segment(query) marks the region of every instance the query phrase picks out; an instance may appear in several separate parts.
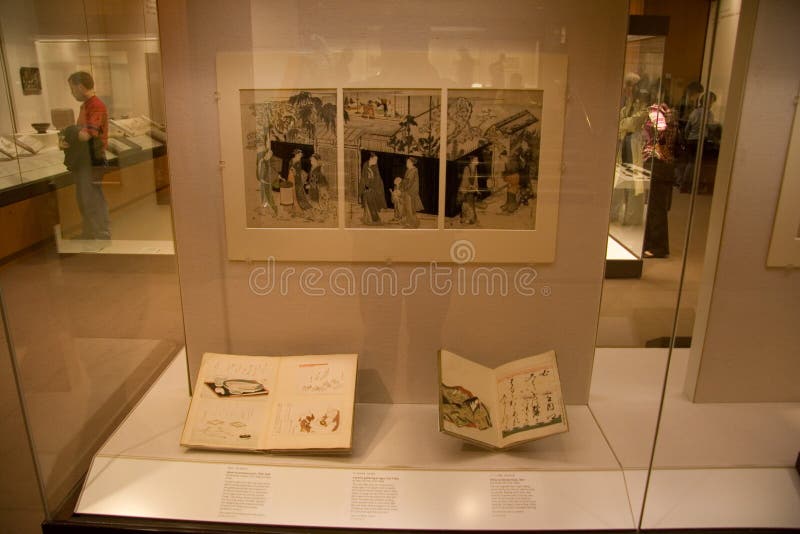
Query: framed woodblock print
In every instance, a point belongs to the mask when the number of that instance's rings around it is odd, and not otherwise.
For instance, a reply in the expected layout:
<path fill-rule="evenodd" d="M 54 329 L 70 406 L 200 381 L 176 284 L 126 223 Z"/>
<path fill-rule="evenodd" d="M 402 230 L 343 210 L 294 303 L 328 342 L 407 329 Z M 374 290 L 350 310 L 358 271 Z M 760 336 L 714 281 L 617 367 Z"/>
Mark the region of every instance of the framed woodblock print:
<path fill-rule="evenodd" d="M 367 262 L 464 262 L 463 256 L 452 253 L 456 246 L 468 242 L 468 261 L 476 263 L 546 263 L 555 259 L 566 93 L 567 59 L 565 54 L 540 54 L 532 87 L 509 89 L 447 87 L 453 82 L 441 79 L 439 88 L 423 77 L 415 86 L 413 58 L 395 57 L 409 73 L 408 87 L 382 86 L 373 77 L 368 87 L 342 87 L 334 77 L 308 68 L 308 59 L 300 54 L 261 52 L 217 54 L 217 79 L 222 173 L 228 257 L 232 260 Z"/>
<path fill-rule="evenodd" d="M 445 222 L 447 228 L 475 228 L 521 230 L 535 230 L 539 159 L 541 141 L 543 90 L 450 89 L 448 94 L 447 177 L 446 181 Z"/>
<path fill-rule="evenodd" d="M 381 229 L 415 229 L 419 228 L 436 229 L 439 201 L 441 90 L 365 89 L 343 89 L 344 115 L 344 171 L 346 199 L 346 227 Z"/>
<path fill-rule="evenodd" d="M 241 90 L 239 94 L 241 105 L 245 205 L 248 228 L 337 228 L 337 209 L 336 90 L 295 90 Z"/>

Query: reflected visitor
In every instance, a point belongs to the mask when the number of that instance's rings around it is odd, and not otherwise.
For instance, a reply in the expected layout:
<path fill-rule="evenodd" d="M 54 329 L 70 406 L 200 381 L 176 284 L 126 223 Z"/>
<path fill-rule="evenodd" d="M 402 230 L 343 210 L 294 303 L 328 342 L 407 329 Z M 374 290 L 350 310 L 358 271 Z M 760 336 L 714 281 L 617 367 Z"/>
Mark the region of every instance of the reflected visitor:
<path fill-rule="evenodd" d="M 60 146 L 65 152 L 65 166 L 70 170 L 75 183 L 76 199 L 82 219 L 82 229 L 79 239 L 96 240 L 107 240 L 111 238 L 108 206 L 102 190 L 102 177 L 106 165 L 105 152 L 108 140 L 108 113 L 105 104 L 96 96 L 94 81 L 90 73 L 79 71 L 69 75 L 68 84 L 73 97 L 81 103 L 79 114 L 75 126 L 66 128 L 60 137 Z"/>
<path fill-rule="evenodd" d="M 699 97 L 703 94 L 704 90 L 703 85 L 697 81 L 693 81 L 688 84 L 678 106 L 678 124 L 681 129 L 685 128 L 688 118 L 697 106 Z"/>
<path fill-rule="evenodd" d="M 673 179 L 674 146 L 677 133 L 677 125 L 671 109 L 664 103 L 651 105 L 648 109 L 648 116 L 644 126 L 643 133 L 645 143 L 643 151 L 644 166 L 651 170 L 650 192 L 647 209 L 643 254 L 644 258 L 666 258 L 669 254 L 668 211 L 671 205 Z"/>
<path fill-rule="evenodd" d="M 708 113 L 706 119 L 706 134 L 708 135 L 711 126 L 716 124 L 712 108 L 717 99 L 715 92 L 709 92 L 707 97 L 701 97 L 698 102 L 698 106 L 690 113 L 683 132 L 686 148 L 686 164 L 681 175 L 678 184 L 681 193 L 687 193 L 691 191 L 693 181 L 692 176 L 693 174 L 694 162 L 698 153 L 700 135 L 702 122 L 706 107 L 706 99 L 708 102 Z M 699 186 L 699 192 L 706 192 L 709 186 L 701 180 Z"/>
<path fill-rule="evenodd" d="M 619 115 L 618 144 L 618 163 L 642 166 L 642 128 L 647 117 L 646 102 L 647 93 L 640 91 L 639 86 L 641 78 L 637 73 L 629 72 L 625 77 L 624 81 L 622 103 Z"/>
<path fill-rule="evenodd" d="M 406 160 L 406 170 L 405 175 L 400 185 L 401 191 L 403 192 L 402 201 L 404 213 L 403 222 L 403 226 L 407 228 L 418 228 L 420 223 L 416 213 L 424 209 L 419 193 L 419 176 L 417 166 L 417 158 L 409 156 Z"/>

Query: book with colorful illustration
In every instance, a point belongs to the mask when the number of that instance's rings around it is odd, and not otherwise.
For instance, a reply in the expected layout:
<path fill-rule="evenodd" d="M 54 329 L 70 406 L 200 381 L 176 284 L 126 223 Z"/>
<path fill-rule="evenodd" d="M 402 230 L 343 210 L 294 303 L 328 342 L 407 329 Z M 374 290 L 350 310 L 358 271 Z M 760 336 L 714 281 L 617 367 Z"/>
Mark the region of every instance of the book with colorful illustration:
<path fill-rule="evenodd" d="M 488 448 L 500 450 L 555 434 L 568 431 L 566 412 L 563 401 L 555 353 L 551 351 L 513 361 L 493 369 L 481 365 L 446 350 L 441 350 L 439 354 L 439 421 L 440 431 Z"/>

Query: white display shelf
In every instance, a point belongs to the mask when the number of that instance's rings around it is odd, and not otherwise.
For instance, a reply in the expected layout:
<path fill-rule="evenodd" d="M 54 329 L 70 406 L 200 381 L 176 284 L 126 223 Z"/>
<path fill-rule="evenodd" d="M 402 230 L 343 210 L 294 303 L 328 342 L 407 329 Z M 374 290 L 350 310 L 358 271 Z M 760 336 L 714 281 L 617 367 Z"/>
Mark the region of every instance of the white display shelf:
<path fill-rule="evenodd" d="M 11 187 L 53 177 L 68 172 L 63 163 L 64 153 L 56 147 L 47 147 L 36 155 L 24 154 L 20 153 L 20 157 L 16 159 L 0 159 L 0 189 Z"/>
<path fill-rule="evenodd" d="M 568 406 L 570 431 L 505 452 L 486 451 L 437 432 L 437 408 L 432 405 L 357 404 L 353 453 L 346 456 L 278 455 L 191 450 L 178 445 L 189 401 L 185 356 L 180 354 L 93 459 L 77 508 L 77 513 L 182 520 L 353 528 L 560 530 L 565 529 L 633 529 L 638 523 L 643 499 L 667 351 L 662 349 L 597 349 L 590 406 Z M 800 478 L 791 468 L 778 466 L 798 443 L 800 405 L 693 404 L 680 395 L 688 351 L 676 350 L 673 355 L 658 451 L 669 451 L 660 463 L 657 452 L 642 525 L 646 528 L 769 527 L 800 528 Z M 762 422 L 764 436 L 730 441 L 727 435 L 738 427 L 745 429 Z M 673 426 L 679 419 L 691 427 L 676 433 Z M 767 450 L 758 450 L 763 438 L 776 442 Z M 721 463 L 712 464 L 710 454 L 720 454 Z M 253 498 L 240 496 L 243 486 Z"/>
<path fill-rule="evenodd" d="M 726 469 L 655 469 L 652 474 L 642 528 L 657 529 L 714 528 L 769 528 L 800 529 L 800 478 L 794 468 L 730 468 Z"/>
<path fill-rule="evenodd" d="M 623 246 L 619 241 L 610 235 L 609 234 L 607 242 L 607 249 L 606 260 L 618 260 L 635 261 L 640 259 Z"/>
<path fill-rule="evenodd" d="M 346 456 L 277 455 L 190 450 L 178 445 L 189 401 L 184 359 L 179 356 L 97 454 L 90 470 L 76 511 L 80 513 L 155 518 L 293 525 L 383 528 L 448 529 L 631 529 L 634 525 L 625 478 L 587 406 L 568 406 L 569 432 L 504 452 L 490 452 L 437 432 L 437 408 L 433 405 L 357 404 L 353 453 Z M 257 493 L 266 495 L 250 508 L 233 506 L 237 484 L 257 484 L 268 481 Z M 359 495 L 378 491 L 387 502 L 364 501 Z"/>
<path fill-rule="evenodd" d="M 57 137 L 55 133 L 51 133 L 44 136 L 36 135 L 40 138 L 47 137 L 45 148 L 36 154 L 31 154 L 18 147 L 18 157 L 10 159 L 0 155 L 0 190 L 46 179 L 50 179 L 69 172 L 64 165 L 64 152 L 57 147 Z M 152 150 L 165 145 L 146 135 L 129 138 L 144 150 Z M 106 156 L 109 162 L 114 163 L 119 156 L 106 151 Z"/>
<path fill-rule="evenodd" d="M 800 477 L 793 467 L 800 445 L 800 403 L 693 403 L 682 393 L 690 349 L 677 349 L 672 352 L 663 409 L 642 527 L 664 529 L 703 528 L 800 528 Z M 668 353 L 667 349 L 604 348 L 596 350 L 589 406 L 623 467 L 637 521 L 639 511 L 636 507 L 642 500 L 658 417 L 661 389 L 666 371 Z"/>
<path fill-rule="evenodd" d="M 61 225 L 54 225 L 54 232 L 56 243 L 56 248 L 59 254 L 79 254 L 83 253 L 102 254 L 145 255 L 175 255 L 174 241 L 168 240 L 144 240 L 122 239 L 100 240 L 68 239 L 62 238 Z"/>

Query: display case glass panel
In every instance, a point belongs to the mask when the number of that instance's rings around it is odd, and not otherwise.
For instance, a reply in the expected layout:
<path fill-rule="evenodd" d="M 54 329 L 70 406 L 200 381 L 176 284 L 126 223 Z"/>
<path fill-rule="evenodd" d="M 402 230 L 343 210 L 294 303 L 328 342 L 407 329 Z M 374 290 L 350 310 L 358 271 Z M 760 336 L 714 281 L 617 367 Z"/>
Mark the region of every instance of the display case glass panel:
<path fill-rule="evenodd" d="M 702 161 L 696 162 L 693 187 L 701 193 L 711 185 L 714 191 L 707 214 L 703 215 L 705 194 L 697 195 L 691 231 L 707 232 L 709 246 L 702 257 L 706 268 L 692 273 L 690 266 L 701 254 L 690 249 L 680 298 L 696 302 L 697 314 L 690 349 L 672 351 L 642 523 L 643 528 L 706 528 L 730 525 L 740 527 L 795 528 L 799 525 L 797 471 L 800 400 L 794 378 L 798 373 L 796 357 L 798 305 L 798 272 L 771 268 L 767 255 L 785 167 L 792 156 L 785 151 L 792 137 L 793 114 L 786 111 L 795 105 L 799 80 L 798 61 L 780 50 L 789 43 L 776 35 L 788 36 L 787 28 L 800 17 L 799 7 L 789 2 L 722 2 L 712 37 L 714 64 L 705 71 L 703 83 L 709 90 L 697 109 L 704 111 L 705 136 L 701 135 Z M 772 72 L 770 83 L 763 83 L 762 72 Z M 709 166 L 717 169 L 709 181 Z"/>
<path fill-rule="evenodd" d="M 170 147 L 183 302 L 186 313 L 188 374 L 195 382 L 203 352 L 255 355 L 359 353 L 353 450 L 349 457 L 237 456 L 246 479 L 272 481 L 252 509 L 217 505 L 234 498 L 229 453 L 178 447 L 188 397 L 180 395 L 181 382 L 163 388 L 170 415 L 133 444 L 131 430 L 121 430 L 97 456 L 103 475 L 83 490 L 79 512 L 273 524 L 382 528 L 398 523 L 407 528 L 525 528 L 534 522 L 546 528 L 589 528 L 595 515 L 606 528 L 635 528 L 627 491 L 641 495 L 644 479 L 621 468 L 589 406 L 595 338 L 615 154 L 626 20 L 626 3 L 509 2 L 499 10 L 482 2 L 355 5 L 343 10 L 339 2 L 233 3 L 221 18 L 216 2 L 160 5 L 164 59 L 167 116 L 173 136 Z M 438 431 L 437 353 L 445 348 L 489 369 L 554 349 L 570 431 L 517 446 L 505 454 L 493 454 Z M 108 487 L 138 469 L 173 479 L 179 493 L 192 484 L 198 498 L 170 512 L 142 494 L 107 500 Z M 526 256 L 536 246 L 507 239 L 506 233 L 537 234 L 548 226 L 555 231 L 551 257 Z M 315 217 L 322 195 L 321 180 L 311 181 L 313 153 L 321 156 L 329 200 L 337 202 L 336 218 Z M 342 490 L 334 499 L 288 480 L 325 480 Z M 410 218 L 403 208 L 395 212 L 391 194 L 398 178 L 402 200 L 420 197 Z M 144 422 L 158 401 L 142 406 L 129 421 Z M 387 499 L 379 510 L 365 498 L 374 489 Z M 444 499 L 457 514 L 440 515 L 431 505 Z M 526 428 L 522 411 L 506 421 L 510 428 Z M 206 483 L 196 483 L 172 469 L 192 471 Z M 652 426 L 642 431 L 644 449 L 651 447 Z M 336 122 L 324 121 L 335 102 Z M 254 241 L 238 241 L 241 234 L 258 236 Z M 143 506 L 117 508 L 123 500 Z M 308 496 L 301 510 L 297 491 Z"/>
<path fill-rule="evenodd" d="M 28 436 L 34 454 L 43 503 L 49 517 L 63 505 L 87 470 L 94 452 L 184 344 L 176 264 L 173 243 L 165 137 L 127 159 L 107 150 L 107 164 L 81 166 L 93 155 L 89 148 L 94 140 L 124 141 L 131 136 L 110 129 L 95 103 L 94 111 L 81 113 L 80 106 L 91 99 L 105 101 L 111 120 L 140 114 L 164 120 L 159 47 L 154 2 L 98 2 L 69 0 L 55 7 L 48 2 L 4 2 L 0 17 L 3 45 L 1 133 L 14 148 L 15 160 L 0 162 L 18 169 L 12 187 L 0 189 L 0 214 L 3 226 L 0 251 L 0 289 L 5 307 L 4 332 L 12 350 L 2 356 L 17 382 L 21 407 L 3 402 L 3 412 L 14 426 L 25 413 Z M 93 89 L 97 96 L 71 89 L 68 78 L 80 70 L 90 77 L 79 80 L 83 90 Z M 97 232 L 97 212 L 103 212 L 108 233 Z M 10 532 L 28 532 L 29 525 L 1 528 Z M 74 134 L 67 148 L 64 142 L 69 130 Z"/>

